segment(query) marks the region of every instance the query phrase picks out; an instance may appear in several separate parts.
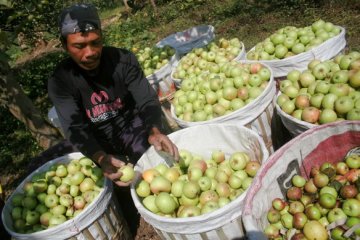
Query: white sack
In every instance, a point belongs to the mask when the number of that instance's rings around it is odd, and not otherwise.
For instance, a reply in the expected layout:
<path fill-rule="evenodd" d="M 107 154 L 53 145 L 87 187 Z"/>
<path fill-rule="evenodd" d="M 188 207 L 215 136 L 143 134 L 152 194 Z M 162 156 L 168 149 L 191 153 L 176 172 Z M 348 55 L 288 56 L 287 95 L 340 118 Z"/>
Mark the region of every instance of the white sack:
<path fill-rule="evenodd" d="M 195 217 L 187 218 L 168 218 L 157 215 L 147 210 L 142 204 L 135 191 L 136 184 L 141 178 L 141 173 L 145 170 L 154 167 L 160 163 L 166 163 L 160 155 L 151 146 L 143 155 L 139 160 L 135 167 L 137 174 L 136 179 L 131 186 L 131 194 L 134 201 L 135 205 L 142 216 L 146 221 L 158 230 L 163 231 L 164 236 L 168 233 L 175 233 L 172 237 L 179 237 L 176 239 L 184 239 L 179 235 L 186 235 L 187 239 L 202 239 L 199 234 L 207 232 L 208 239 L 218 239 L 217 231 L 211 231 L 221 227 L 228 239 L 233 239 L 241 235 L 240 229 L 228 228 L 225 227 L 241 215 L 242 204 L 246 191 L 236 199 L 223 207 L 211 213 Z M 229 124 L 211 124 L 196 126 L 180 130 L 167 136 L 177 145 L 178 149 L 185 149 L 210 159 L 212 150 L 217 149 L 221 149 L 225 154 L 227 158 L 235 151 L 247 151 L 252 159 L 257 159 L 263 164 L 268 157 L 268 152 L 262 139 L 252 130 L 237 125 Z"/>
<path fill-rule="evenodd" d="M 80 152 L 76 152 L 55 159 L 48 162 L 29 175 L 16 189 L 8 199 L 6 202 L 2 212 L 2 220 L 7 231 L 14 239 L 25 240 L 60 240 L 69 238 L 76 235 L 76 239 L 85 239 L 84 235 L 79 233 L 86 228 L 99 217 L 101 216 L 106 209 L 112 196 L 112 185 L 111 181 L 105 178 L 104 188 L 93 202 L 89 205 L 78 215 L 72 219 L 69 220 L 60 225 L 41 231 L 29 234 L 22 234 L 15 232 L 12 226 L 11 211 L 12 210 L 11 203 L 14 194 L 23 192 L 22 188 L 25 183 L 32 180 L 31 179 L 33 175 L 47 170 L 56 163 L 67 163 L 74 159 L 78 159 L 84 156 Z"/>
<path fill-rule="evenodd" d="M 175 106 L 171 105 L 171 114 L 173 118 L 181 128 L 206 124 L 217 123 L 232 123 L 237 124 L 242 126 L 246 126 L 250 128 L 259 134 L 264 140 L 269 150 L 272 151 L 271 136 L 271 120 L 273 113 L 273 109 L 275 104 L 276 92 L 276 87 L 271 68 L 265 64 L 263 65 L 267 67 L 271 70 L 271 76 L 268 85 L 265 89 L 261 95 L 251 102 L 244 107 L 226 115 L 214 118 L 210 120 L 197 122 L 191 122 L 185 121 L 180 119 L 176 116 L 174 107 Z M 249 61 L 243 61 L 246 63 Z"/>
<path fill-rule="evenodd" d="M 308 51 L 284 59 L 278 60 L 255 60 L 257 61 L 247 60 L 253 62 L 259 62 L 264 63 L 268 65 L 273 69 L 274 77 L 281 77 L 285 76 L 292 70 L 296 69 L 300 71 L 306 70 L 308 64 L 311 60 L 316 59 L 323 61 L 328 60 L 332 58 L 338 54 L 345 48 L 346 44 L 345 33 L 345 29 L 341 27 L 341 31 L 340 33 Z M 254 46 L 250 51 L 255 49 Z"/>
<path fill-rule="evenodd" d="M 330 162 L 335 163 L 342 160 L 350 150 L 360 146 L 360 121 L 342 121 L 319 126 L 311 129 L 293 139 L 276 151 L 260 168 L 250 188 L 246 197 L 243 212 L 243 221 L 248 239 L 253 240 L 266 239 L 262 233 L 264 229 L 268 224 L 266 215 L 271 206 L 273 199 L 278 197 L 285 199 L 286 195 L 286 191 L 291 185 L 291 179 L 293 175 L 300 174 L 305 177 L 310 175 L 311 166 L 319 166 L 325 162 Z"/>

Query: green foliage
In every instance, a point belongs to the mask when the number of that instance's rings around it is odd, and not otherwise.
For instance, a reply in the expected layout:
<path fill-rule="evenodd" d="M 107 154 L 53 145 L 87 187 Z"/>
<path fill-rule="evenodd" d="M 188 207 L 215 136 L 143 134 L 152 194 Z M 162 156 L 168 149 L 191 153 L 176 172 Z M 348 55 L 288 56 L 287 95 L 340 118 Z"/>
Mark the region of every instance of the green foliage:
<path fill-rule="evenodd" d="M 47 97 L 47 83 L 49 76 L 52 74 L 57 64 L 67 55 L 63 52 L 54 52 L 56 53 L 49 54 L 44 57 L 30 62 L 17 71 L 17 78 L 27 96 L 30 98 L 41 111 L 43 114 L 47 114 L 46 110 L 47 111 L 51 105 Z"/>
<path fill-rule="evenodd" d="M 2 146 L 0 149 L 0 164 L 2 167 L 0 171 L 0 175 L 4 175 L 10 172 L 14 172 L 18 171 L 19 167 L 23 166 L 28 163 L 31 158 L 34 157 L 40 153 L 42 149 L 38 146 L 35 140 L 31 135 L 29 131 L 26 130 L 23 123 L 15 119 L 7 109 L 0 107 L 0 113 L 2 125 L 0 135 L 0 145 Z"/>

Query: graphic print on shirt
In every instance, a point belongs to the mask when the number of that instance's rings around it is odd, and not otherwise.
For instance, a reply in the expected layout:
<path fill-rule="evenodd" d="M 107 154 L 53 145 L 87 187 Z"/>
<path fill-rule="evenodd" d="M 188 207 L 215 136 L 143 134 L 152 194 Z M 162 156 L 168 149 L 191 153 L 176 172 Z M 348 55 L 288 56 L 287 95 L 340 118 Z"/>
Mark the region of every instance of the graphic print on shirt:
<path fill-rule="evenodd" d="M 104 121 L 114 117 L 118 115 L 119 110 L 123 108 L 123 104 L 120 98 L 119 97 L 117 98 L 113 101 L 109 101 L 109 97 L 107 93 L 105 91 L 101 91 L 97 93 L 95 92 L 91 94 L 90 100 L 92 104 L 92 108 L 90 109 L 86 109 L 87 116 L 88 116 L 91 121 L 91 122 L 96 123 Z"/>

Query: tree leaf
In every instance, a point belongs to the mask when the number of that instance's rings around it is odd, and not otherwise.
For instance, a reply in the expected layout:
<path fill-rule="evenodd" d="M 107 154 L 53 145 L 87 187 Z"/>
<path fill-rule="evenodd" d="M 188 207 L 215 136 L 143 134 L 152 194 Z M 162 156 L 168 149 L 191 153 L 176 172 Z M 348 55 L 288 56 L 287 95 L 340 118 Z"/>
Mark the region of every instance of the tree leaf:
<path fill-rule="evenodd" d="M 9 8 L 13 8 L 13 6 L 12 1 L 8 0 L 0 0 L 0 8 L 4 8 L 2 7 Z"/>

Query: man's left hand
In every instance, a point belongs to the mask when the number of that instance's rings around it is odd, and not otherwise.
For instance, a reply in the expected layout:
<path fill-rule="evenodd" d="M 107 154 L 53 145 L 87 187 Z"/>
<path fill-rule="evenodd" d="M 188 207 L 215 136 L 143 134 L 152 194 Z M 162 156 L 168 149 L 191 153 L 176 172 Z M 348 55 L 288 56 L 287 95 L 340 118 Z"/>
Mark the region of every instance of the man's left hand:
<path fill-rule="evenodd" d="M 165 135 L 160 132 L 157 128 L 152 128 L 152 130 L 149 136 L 148 140 L 150 144 L 154 146 L 155 150 L 159 151 L 163 151 L 168 153 L 172 156 L 173 156 L 176 161 L 180 160 L 179 159 L 179 154 L 177 146 Z"/>

